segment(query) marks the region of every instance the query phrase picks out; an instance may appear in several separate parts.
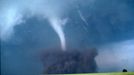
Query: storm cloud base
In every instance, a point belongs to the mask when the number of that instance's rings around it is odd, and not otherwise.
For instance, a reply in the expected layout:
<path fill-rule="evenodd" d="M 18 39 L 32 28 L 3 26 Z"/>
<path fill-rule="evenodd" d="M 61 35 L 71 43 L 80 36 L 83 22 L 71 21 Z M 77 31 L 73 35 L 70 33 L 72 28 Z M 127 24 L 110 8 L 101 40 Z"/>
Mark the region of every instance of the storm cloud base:
<path fill-rule="evenodd" d="M 60 50 L 56 49 L 54 50 L 47 50 L 47 51 L 43 53 L 42 62 L 43 60 L 44 69 L 43 73 L 46 74 L 68 74 L 83 73 L 96 73 L 97 71 L 97 66 L 94 58 L 97 56 L 97 51 L 96 49 L 92 49 L 78 50 L 71 50 L 63 51 L 59 49 Z"/>

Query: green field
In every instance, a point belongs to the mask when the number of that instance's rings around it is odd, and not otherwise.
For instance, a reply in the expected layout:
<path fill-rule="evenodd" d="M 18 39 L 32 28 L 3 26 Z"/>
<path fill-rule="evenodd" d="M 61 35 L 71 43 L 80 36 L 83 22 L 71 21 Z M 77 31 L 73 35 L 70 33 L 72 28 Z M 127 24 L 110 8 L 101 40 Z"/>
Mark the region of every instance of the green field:
<path fill-rule="evenodd" d="M 134 75 L 134 72 L 120 72 L 118 73 L 95 73 L 83 74 L 51 74 L 54 75 Z"/>

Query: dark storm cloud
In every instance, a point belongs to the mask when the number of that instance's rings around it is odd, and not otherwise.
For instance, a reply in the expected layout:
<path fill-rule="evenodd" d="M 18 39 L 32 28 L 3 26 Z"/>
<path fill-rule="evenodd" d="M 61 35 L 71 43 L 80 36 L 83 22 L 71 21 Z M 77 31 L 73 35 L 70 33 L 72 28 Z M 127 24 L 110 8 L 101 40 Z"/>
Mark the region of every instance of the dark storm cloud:
<path fill-rule="evenodd" d="M 55 49 L 57 48 L 53 49 L 50 49 L 46 51 L 43 53 L 42 54 L 42 61 L 44 68 L 44 69 L 43 73 L 46 74 L 67 74 L 82 73 L 93 73 L 97 72 L 97 66 L 94 58 L 98 55 L 96 54 L 98 54 L 96 49 L 95 48 L 91 49 L 87 49 L 85 48 L 77 50 L 71 50 L 63 51 L 59 49 Z"/>
<path fill-rule="evenodd" d="M 96 59 L 99 69 L 100 72 L 113 71 L 120 71 L 126 62 L 124 62 L 128 60 L 127 65 L 129 66 L 127 66 L 129 70 L 133 71 L 132 65 L 131 64 L 133 61 L 134 56 L 129 54 L 134 52 L 132 50 L 134 45 L 132 40 L 129 41 L 129 44 L 123 41 L 127 40 L 132 39 L 134 38 L 133 32 L 134 34 L 134 11 L 133 0 L 84 0 L 86 1 L 80 0 L 75 0 L 77 1 L 72 0 L 34 0 L 36 1 L 30 0 L 1 0 L 0 3 L 0 19 L 2 19 L 0 22 L 0 33 L 4 30 L 8 30 L 9 34 L 7 32 L 5 35 L 15 34 L 10 36 L 13 36 L 11 37 L 3 37 L 3 39 L 7 39 L 10 38 L 7 42 L 1 41 L 2 46 L 1 51 L 2 49 L 2 74 L 5 75 L 36 75 L 42 72 L 42 64 L 38 59 L 36 56 L 40 50 L 47 50 L 44 48 L 56 47 L 54 46 L 59 47 L 59 40 L 56 34 L 52 28 L 50 26 L 47 20 L 46 20 L 46 16 L 55 16 L 57 17 L 62 16 L 62 18 L 67 17 L 67 22 L 65 26 L 64 27 L 65 35 L 67 42 L 67 48 L 75 48 L 80 49 L 78 48 L 92 47 L 97 46 L 99 53 L 98 57 Z M 116 60 L 116 62 L 112 62 L 113 63 L 109 65 L 111 66 L 107 66 L 102 62 L 110 62 L 112 61 L 108 59 L 116 58 L 115 57 L 119 57 Z M 42 20 L 42 14 L 44 18 L 44 14 L 45 15 L 45 19 Z M 109 57 L 104 59 L 103 61 L 101 57 Z M 44 5 L 45 1 L 46 1 L 48 5 Z M 98 47 L 101 43 L 102 47 Z M 118 66 L 113 66 L 113 64 L 116 65 L 120 65 Z M 129 55 L 128 59 L 125 57 Z M 108 44 L 110 46 L 108 46 L 104 44 Z M 122 48 L 123 45 L 126 48 Z M 48 9 L 46 10 L 41 10 L 43 9 Z M 112 41 L 114 43 L 111 45 Z M 1 38 L 3 36 L 1 35 L 0 35 Z M 114 57 L 114 55 L 117 55 L 117 56 Z M 116 45 L 116 47 L 114 46 L 112 45 Z M 122 54 L 120 55 L 118 56 L 118 54 Z M 117 47 L 119 46 L 120 48 Z M 130 47 L 129 49 L 127 48 Z M 123 63 L 122 62 L 123 59 Z"/>

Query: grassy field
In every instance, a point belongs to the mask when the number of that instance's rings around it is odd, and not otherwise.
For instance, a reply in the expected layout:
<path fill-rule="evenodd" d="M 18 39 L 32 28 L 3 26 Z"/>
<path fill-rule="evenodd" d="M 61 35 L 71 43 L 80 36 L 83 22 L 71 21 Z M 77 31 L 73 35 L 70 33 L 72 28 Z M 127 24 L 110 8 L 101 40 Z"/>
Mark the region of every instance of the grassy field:
<path fill-rule="evenodd" d="M 95 73 L 83 74 L 51 74 L 54 75 L 134 75 L 134 72 L 120 72 L 118 73 Z"/>

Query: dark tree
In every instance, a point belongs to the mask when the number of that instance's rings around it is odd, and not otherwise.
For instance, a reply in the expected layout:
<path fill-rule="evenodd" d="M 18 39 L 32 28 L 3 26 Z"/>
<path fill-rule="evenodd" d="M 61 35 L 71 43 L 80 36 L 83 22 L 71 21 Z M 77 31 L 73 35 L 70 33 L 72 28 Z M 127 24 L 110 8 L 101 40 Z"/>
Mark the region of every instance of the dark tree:
<path fill-rule="evenodd" d="M 127 72 L 127 69 L 123 69 L 123 72 Z"/>

